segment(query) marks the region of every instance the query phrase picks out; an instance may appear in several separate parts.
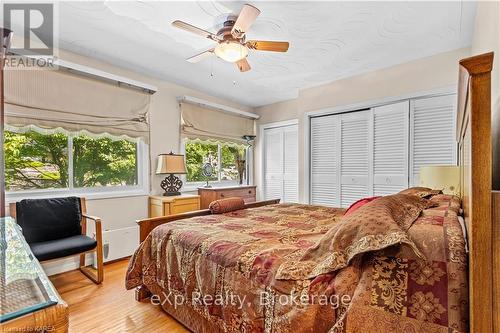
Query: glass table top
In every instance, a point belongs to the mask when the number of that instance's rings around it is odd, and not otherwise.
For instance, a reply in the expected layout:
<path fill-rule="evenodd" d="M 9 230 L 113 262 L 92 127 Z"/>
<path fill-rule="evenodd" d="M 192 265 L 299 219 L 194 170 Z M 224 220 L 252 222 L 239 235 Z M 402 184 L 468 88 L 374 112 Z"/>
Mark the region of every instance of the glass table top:
<path fill-rule="evenodd" d="M 58 303 L 58 294 L 44 272 L 40 264 L 31 251 L 23 236 L 20 228 L 12 218 L 8 217 L 4 218 L 0 218 L 0 323 L 44 308 Z"/>

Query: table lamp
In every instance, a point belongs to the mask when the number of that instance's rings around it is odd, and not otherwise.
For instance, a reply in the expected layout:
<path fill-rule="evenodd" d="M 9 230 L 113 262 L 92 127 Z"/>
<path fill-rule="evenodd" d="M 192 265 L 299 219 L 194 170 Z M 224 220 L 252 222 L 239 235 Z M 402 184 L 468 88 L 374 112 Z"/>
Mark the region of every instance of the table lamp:
<path fill-rule="evenodd" d="M 422 166 L 420 169 L 419 186 L 442 190 L 444 194 L 460 195 L 460 169 L 458 166 L 446 165 L 434 165 L 430 166 Z"/>
<path fill-rule="evenodd" d="M 156 174 L 169 174 L 165 178 L 161 183 L 161 188 L 165 191 L 163 195 L 166 196 L 174 196 L 182 194 L 179 191 L 183 184 L 180 178 L 173 174 L 187 174 L 185 166 L 184 155 L 176 154 L 172 152 L 168 154 L 160 154 L 158 157 L 158 162 L 157 167 Z"/>

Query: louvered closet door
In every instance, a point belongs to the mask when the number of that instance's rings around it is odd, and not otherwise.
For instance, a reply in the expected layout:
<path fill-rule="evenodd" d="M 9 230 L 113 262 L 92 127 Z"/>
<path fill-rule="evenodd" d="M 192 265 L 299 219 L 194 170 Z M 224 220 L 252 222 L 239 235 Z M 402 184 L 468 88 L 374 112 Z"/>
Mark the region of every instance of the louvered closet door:
<path fill-rule="evenodd" d="M 373 194 L 377 196 L 387 195 L 396 193 L 408 187 L 408 152 L 409 130 L 409 101 L 408 101 L 373 108 Z"/>
<path fill-rule="evenodd" d="M 340 189 L 341 203 L 341 207 L 346 207 L 354 202 L 371 194 L 372 190 L 372 186 L 370 177 L 371 165 L 370 159 L 371 151 L 371 111 L 360 111 L 341 115 L 341 185 Z"/>
<path fill-rule="evenodd" d="M 264 148 L 265 152 L 264 165 L 264 196 L 266 200 L 281 198 L 283 197 L 283 131 L 279 128 L 264 129 Z"/>
<path fill-rule="evenodd" d="M 298 202 L 298 125 L 292 125 L 283 127 L 283 149 L 284 147 L 283 156 L 283 202 Z"/>
<path fill-rule="evenodd" d="M 419 172 L 421 166 L 430 165 L 456 165 L 456 152 L 455 125 L 456 95 L 450 95 L 421 99 L 410 100 L 410 123 L 411 139 L 410 164 L 411 168 L 410 173 L 410 179 L 413 186 L 418 186 L 419 182 Z"/>
<path fill-rule="evenodd" d="M 340 183 L 339 178 L 340 156 L 339 152 L 340 140 L 340 115 L 327 116 L 312 118 L 310 126 L 311 174 L 310 200 L 311 204 L 322 205 L 333 207 L 340 207 Z"/>

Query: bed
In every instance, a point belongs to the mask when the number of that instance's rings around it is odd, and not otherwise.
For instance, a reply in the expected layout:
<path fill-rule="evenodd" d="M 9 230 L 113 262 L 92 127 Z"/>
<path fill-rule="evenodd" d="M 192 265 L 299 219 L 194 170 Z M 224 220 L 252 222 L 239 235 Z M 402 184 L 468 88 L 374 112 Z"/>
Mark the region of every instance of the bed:
<path fill-rule="evenodd" d="M 222 214 L 211 214 L 208 210 L 139 221 L 141 243 L 130 262 L 126 278 L 126 288 L 135 288 L 138 301 L 151 296 L 151 302 L 158 305 L 194 332 L 361 332 L 381 331 L 398 332 L 491 332 L 493 328 L 492 218 L 491 211 L 490 78 L 492 54 L 462 60 L 460 64 L 459 104 L 457 128 L 461 171 L 462 193 L 460 197 L 434 194 L 421 201 L 408 203 L 405 195 L 385 197 L 359 209 L 363 214 L 353 214 L 352 222 L 345 224 L 344 209 L 295 204 L 280 204 L 276 201 L 252 203 L 242 209 Z M 391 218 L 369 219 L 387 211 L 399 212 Z M 458 216 L 463 215 L 466 228 L 465 237 Z M 363 227 L 346 233 L 354 225 Z M 372 226 L 381 220 L 378 230 Z M 466 255 L 466 237 L 470 254 Z"/>

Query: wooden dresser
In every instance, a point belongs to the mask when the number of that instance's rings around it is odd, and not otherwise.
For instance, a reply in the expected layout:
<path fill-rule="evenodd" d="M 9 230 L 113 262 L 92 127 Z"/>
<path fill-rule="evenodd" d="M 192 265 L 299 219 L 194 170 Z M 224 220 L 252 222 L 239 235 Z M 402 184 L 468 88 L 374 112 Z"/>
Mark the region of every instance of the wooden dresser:
<path fill-rule="evenodd" d="M 204 188 L 198 188 L 198 194 L 200 195 L 201 203 L 201 209 L 206 209 L 212 201 L 232 197 L 242 197 L 246 203 L 256 202 L 256 186 L 249 186 L 243 185 L 245 186 L 220 187 Z"/>
<path fill-rule="evenodd" d="M 183 194 L 178 196 L 149 196 L 149 218 L 155 217 L 172 215 L 182 213 L 199 210 L 200 208 L 200 196 L 198 195 Z"/>

